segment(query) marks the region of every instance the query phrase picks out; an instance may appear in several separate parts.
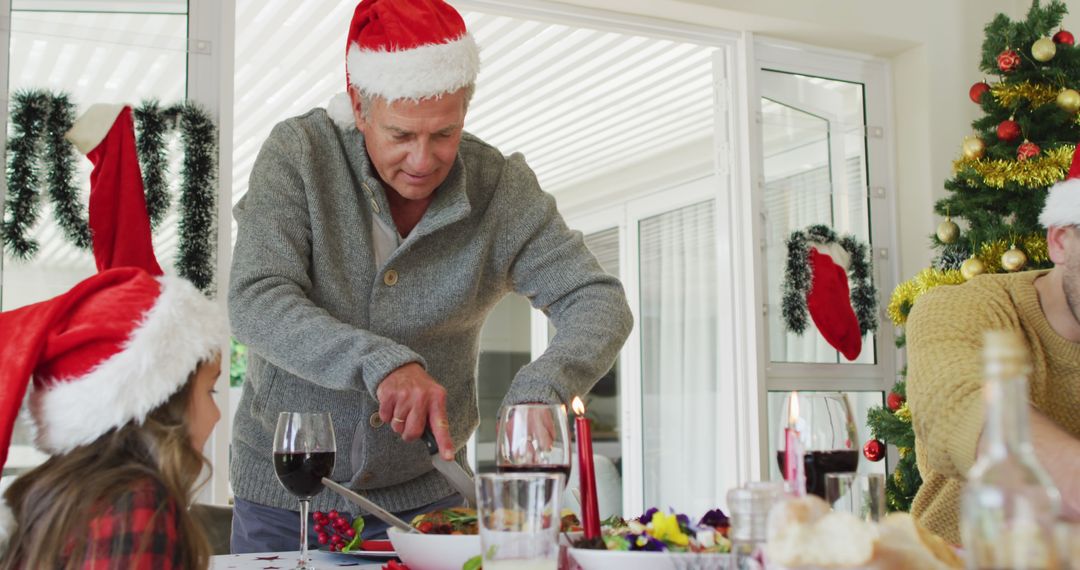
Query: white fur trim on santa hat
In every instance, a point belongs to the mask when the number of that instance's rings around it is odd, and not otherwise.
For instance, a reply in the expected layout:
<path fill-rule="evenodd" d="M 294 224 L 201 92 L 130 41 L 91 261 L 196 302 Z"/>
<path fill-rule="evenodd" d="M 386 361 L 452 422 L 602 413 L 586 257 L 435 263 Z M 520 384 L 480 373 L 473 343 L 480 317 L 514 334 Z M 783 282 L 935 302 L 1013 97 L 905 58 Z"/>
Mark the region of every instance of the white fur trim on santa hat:
<path fill-rule="evenodd" d="M 478 74 L 480 62 L 478 48 L 471 35 L 466 33 L 457 39 L 446 43 L 426 45 L 411 49 L 398 51 L 374 51 L 362 50 L 355 42 L 350 46 L 347 56 L 347 69 L 351 84 L 365 93 L 381 97 L 390 102 L 402 99 L 418 100 L 456 91 L 474 83 Z"/>
<path fill-rule="evenodd" d="M 162 404 L 182 387 L 200 362 L 212 359 L 229 333 L 228 325 L 222 308 L 204 296 L 186 280 L 167 276 L 159 278 L 161 292 L 141 323 L 135 328 L 122 350 L 101 363 L 82 377 L 45 382 L 43 389 L 35 389 L 30 396 L 31 414 L 37 426 L 36 444 L 48 453 L 63 453 L 92 442 L 108 431 L 122 426 L 133 420 L 141 423 L 147 414 Z"/>
<path fill-rule="evenodd" d="M 1045 204 L 1039 220 L 1044 227 L 1080 226 L 1080 178 L 1071 178 L 1053 185 L 1047 197 Z"/>
<path fill-rule="evenodd" d="M 126 105 L 122 104 L 106 104 L 100 103 L 93 105 L 77 119 L 71 129 L 65 134 L 65 138 L 70 142 L 84 155 L 93 150 L 106 136 L 119 115 Z"/>
<path fill-rule="evenodd" d="M 819 253 L 829 256 L 834 262 L 846 271 L 850 268 L 851 262 L 851 254 L 838 242 L 824 243 L 813 241 L 809 241 L 807 245 L 818 250 Z"/>
<path fill-rule="evenodd" d="M 355 116 L 353 112 L 351 99 L 348 93 L 342 92 L 333 96 L 327 105 L 326 111 L 331 120 L 343 131 L 351 128 L 355 128 L 356 124 Z"/>

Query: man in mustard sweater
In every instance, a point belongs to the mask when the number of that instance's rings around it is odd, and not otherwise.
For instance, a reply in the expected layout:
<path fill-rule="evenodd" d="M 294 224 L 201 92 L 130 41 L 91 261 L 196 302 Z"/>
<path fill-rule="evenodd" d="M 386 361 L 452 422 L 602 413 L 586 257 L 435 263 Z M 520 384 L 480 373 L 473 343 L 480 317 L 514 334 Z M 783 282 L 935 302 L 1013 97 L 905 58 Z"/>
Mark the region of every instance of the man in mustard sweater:
<path fill-rule="evenodd" d="M 1033 364 L 1030 378 L 1031 436 L 1039 460 L 1049 473 L 1062 495 L 1063 515 L 1075 519 L 1080 518 L 1080 177 L 1080 163 L 1075 158 L 1069 179 L 1052 187 L 1039 221 L 1048 228 L 1048 250 L 1055 267 L 1050 270 L 979 276 L 961 285 L 939 287 L 919 298 L 910 315 L 907 327 L 909 368 L 907 392 L 916 438 L 917 463 L 924 482 L 913 502 L 912 512 L 920 523 L 954 544 L 960 544 L 959 522 L 960 496 L 968 472 L 975 461 L 984 418 L 982 391 L 983 375 L 981 348 L 984 330 L 1003 329 L 1019 331 L 1028 342 Z"/>

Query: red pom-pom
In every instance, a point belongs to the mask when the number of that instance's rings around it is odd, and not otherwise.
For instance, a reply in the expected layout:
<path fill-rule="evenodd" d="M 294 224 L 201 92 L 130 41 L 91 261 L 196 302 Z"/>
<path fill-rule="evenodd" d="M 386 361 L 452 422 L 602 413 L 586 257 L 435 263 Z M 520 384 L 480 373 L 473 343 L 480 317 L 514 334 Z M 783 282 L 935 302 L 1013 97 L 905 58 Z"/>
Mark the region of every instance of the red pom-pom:
<path fill-rule="evenodd" d="M 1038 156 L 1041 151 L 1040 147 L 1030 141 L 1026 141 L 1020 145 L 1017 150 L 1017 156 L 1018 160 L 1023 161 Z"/>
<path fill-rule="evenodd" d="M 975 84 L 969 89 L 969 96 L 972 101 L 977 104 L 981 103 L 981 97 L 991 90 L 988 82 L 982 81 Z"/>
<path fill-rule="evenodd" d="M 885 454 L 885 446 L 882 442 L 875 439 L 872 439 L 867 441 L 863 448 L 863 452 L 865 457 L 872 462 L 877 462 L 884 458 Z"/>
<path fill-rule="evenodd" d="M 1000 140 L 1007 142 L 1013 141 L 1019 138 L 1021 134 L 1021 130 L 1019 124 L 1011 118 L 1000 123 L 997 129 L 997 135 Z"/>
<path fill-rule="evenodd" d="M 890 392 L 887 397 L 886 403 L 889 410 L 895 412 L 903 405 L 905 401 L 903 397 L 898 393 L 894 392 Z"/>
<path fill-rule="evenodd" d="M 1010 49 L 1006 49 L 997 56 L 997 64 L 1000 71 L 1007 73 L 1014 71 L 1021 65 L 1021 59 L 1017 52 Z"/>
<path fill-rule="evenodd" d="M 1057 44 L 1063 44 L 1073 46 L 1075 42 L 1074 37 L 1072 33 L 1065 30 L 1060 30 L 1052 37 L 1053 41 Z"/>

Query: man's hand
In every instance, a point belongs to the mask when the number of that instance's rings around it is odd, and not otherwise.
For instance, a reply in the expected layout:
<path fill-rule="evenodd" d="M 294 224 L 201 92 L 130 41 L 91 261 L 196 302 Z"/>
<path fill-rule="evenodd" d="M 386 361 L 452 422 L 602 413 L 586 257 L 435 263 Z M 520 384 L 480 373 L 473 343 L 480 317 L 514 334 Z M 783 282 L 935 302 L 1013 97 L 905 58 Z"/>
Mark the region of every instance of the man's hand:
<path fill-rule="evenodd" d="M 439 384 L 417 363 L 409 363 L 395 370 L 385 377 L 379 385 L 376 394 L 380 404 L 379 414 L 384 423 L 389 424 L 395 432 L 401 434 L 404 441 L 414 441 L 420 437 L 429 423 L 443 459 L 454 460 L 454 447 L 450 434 L 446 411 L 446 390 Z"/>
<path fill-rule="evenodd" d="M 1060 492 L 1062 501 L 1062 516 L 1071 521 L 1080 521 L 1080 456 L 1080 442 L 1033 406 L 1030 410 L 1031 440 L 1039 461 L 1047 471 Z"/>
<path fill-rule="evenodd" d="M 505 442 L 499 442 L 500 447 L 505 454 L 504 458 L 515 464 L 545 464 L 550 462 L 553 445 L 558 444 L 565 446 L 570 442 L 561 441 L 561 428 L 556 426 L 556 414 L 557 407 L 545 405 L 541 403 L 531 403 L 523 405 L 512 406 L 503 410 L 504 417 L 502 419 Z M 570 457 L 564 448 L 560 451 Z"/>

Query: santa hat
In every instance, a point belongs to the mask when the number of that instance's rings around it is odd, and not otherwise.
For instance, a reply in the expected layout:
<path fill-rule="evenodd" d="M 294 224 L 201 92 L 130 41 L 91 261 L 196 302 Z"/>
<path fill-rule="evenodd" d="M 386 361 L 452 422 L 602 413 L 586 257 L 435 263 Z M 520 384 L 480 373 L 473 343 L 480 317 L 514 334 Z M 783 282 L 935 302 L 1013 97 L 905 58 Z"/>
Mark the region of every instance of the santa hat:
<path fill-rule="evenodd" d="M 456 91 L 474 83 L 479 70 L 479 55 L 477 45 L 467 31 L 463 19 L 455 9 L 442 0 L 363 0 L 356 6 L 349 30 L 346 45 L 346 87 L 354 87 L 366 94 L 383 98 L 389 102 L 403 99 L 418 100 Z M 347 93 L 339 93 L 330 102 L 326 110 L 335 123 L 344 128 L 355 125 L 351 102 Z"/>
<path fill-rule="evenodd" d="M 1066 178 L 1052 186 L 1046 199 L 1044 207 L 1039 219 L 1040 223 L 1045 227 L 1080 226 L 1080 144 L 1078 144 L 1074 154 L 1070 169 Z"/>
<path fill-rule="evenodd" d="M 200 362 L 213 358 L 229 331 L 223 310 L 184 279 L 163 276 L 152 250 L 149 225 L 135 148 L 130 108 L 114 106 L 95 106 L 79 119 L 67 137 L 93 161 L 89 218 L 98 273 L 55 298 L 0 314 L 0 467 L 5 463 L 15 421 L 27 390 L 31 388 L 29 409 L 37 447 L 50 454 L 66 453 L 130 422 L 139 422 L 183 387 Z M 11 516 L 0 505 L 0 545 L 9 536 Z"/>

